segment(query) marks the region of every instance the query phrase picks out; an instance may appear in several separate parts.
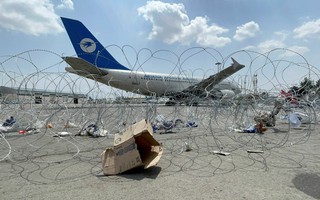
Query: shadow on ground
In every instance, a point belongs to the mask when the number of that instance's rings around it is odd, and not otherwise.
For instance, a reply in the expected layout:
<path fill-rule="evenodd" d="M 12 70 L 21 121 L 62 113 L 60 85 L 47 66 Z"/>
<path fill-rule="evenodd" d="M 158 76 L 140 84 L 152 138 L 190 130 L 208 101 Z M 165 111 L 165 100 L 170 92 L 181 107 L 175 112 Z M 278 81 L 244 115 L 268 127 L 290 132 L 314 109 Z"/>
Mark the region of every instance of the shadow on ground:
<path fill-rule="evenodd" d="M 117 177 L 120 178 L 124 178 L 128 180 L 141 180 L 146 178 L 151 179 L 156 179 L 160 173 L 161 171 L 161 167 L 155 166 L 154 166 L 147 169 L 145 169 L 142 167 L 137 167 L 120 174 L 111 176 L 99 175 L 96 177 L 102 178 L 106 177 L 114 179 Z"/>
<path fill-rule="evenodd" d="M 298 174 L 292 181 L 296 188 L 301 191 L 310 196 L 317 199 L 320 199 L 320 176 L 317 174 L 303 173 L 305 174 Z"/>

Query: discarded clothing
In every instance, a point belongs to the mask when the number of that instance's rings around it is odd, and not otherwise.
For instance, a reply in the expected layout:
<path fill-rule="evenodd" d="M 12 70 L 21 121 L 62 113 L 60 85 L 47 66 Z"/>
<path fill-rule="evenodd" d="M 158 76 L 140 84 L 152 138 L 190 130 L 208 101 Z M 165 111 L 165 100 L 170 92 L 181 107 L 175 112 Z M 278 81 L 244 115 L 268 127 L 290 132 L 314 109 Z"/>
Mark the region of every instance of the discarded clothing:
<path fill-rule="evenodd" d="M 40 132 L 40 130 L 36 128 L 28 127 L 25 129 L 19 130 L 19 134 L 31 134 L 31 133 L 35 134 Z"/>
<path fill-rule="evenodd" d="M 153 132 L 155 132 L 158 130 L 165 130 L 163 131 L 168 132 L 175 128 L 192 127 L 192 128 L 197 127 L 198 127 L 198 124 L 194 121 L 188 121 L 184 122 L 182 119 L 170 120 L 166 120 L 166 118 L 162 115 L 158 115 L 156 118 L 154 123 L 152 123 Z"/>
<path fill-rule="evenodd" d="M 152 125 L 153 132 L 156 132 L 158 130 L 164 130 L 166 132 L 170 130 L 174 127 L 174 122 L 171 120 L 166 120 L 164 116 L 163 115 L 159 115 L 155 118 L 155 122 Z"/>
<path fill-rule="evenodd" d="M 1 125 L 4 127 L 8 127 L 6 126 L 12 127 L 16 122 L 15 118 L 12 116 L 9 117 L 11 118 L 6 119 L 4 123 Z"/>
<path fill-rule="evenodd" d="M 289 121 L 290 125 L 294 128 L 296 128 L 300 127 L 301 123 L 301 122 L 298 117 L 296 113 L 290 113 L 288 116 Z"/>
<path fill-rule="evenodd" d="M 255 126 L 253 125 L 250 126 L 243 130 L 243 132 L 248 133 L 256 133 L 257 131 Z"/>
<path fill-rule="evenodd" d="M 263 133 L 268 129 L 264 127 L 263 128 L 263 123 L 261 122 L 255 125 L 253 125 L 247 126 L 249 127 L 243 130 L 242 131 L 242 132 L 247 133 Z"/>
<path fill-rule="evenodd" d="M 13 129 L 15 129 L 17 127 L 16 120 L 13 116 L 10 116 L 10 118 L 6 119 L 4 123 L 1 125 L 0 126 L 0 131 L 2 132 L 6 132 L 13 131 Z"/>
<path fill-rule="evenodd" d="M 56 136 L 55 134 L 54 137 L 60 137 L 71 136 L 72 134 L 73 133 L 62 131 L 64 132 L 57 132 Z"/>
<path fill-rule="evenodd" d="M 9 126 L 0 126 L 0 132 L 6 132 L 11 130 L 13 128 Z"/>
<path fill-rule="evenodd" d="M 195 123 L 197 122 L 191 121 L 187 121 L 186 124 L 187 127 L 197 127 L 199 126 Z"/>
<path fill-rule="evenodd" d="M 165 121 L 161 123 L 159 122 L 158 122 L 152 125 L 153 131 L 156 132 L 158 130 L 163 130 L 168 131 L 172 129 L 173 127 L 174 129 L 174 123 L 171 121 Z"/>
<path fill-rule="evenodd" d="M 77 128 L 80 126 L 76 124 L 71 122 L 68 120 L 67 121 L 64 126 L 64 128 Z"/>
<path fill-rule="evenodd" d="M 103 137 L 107 136 L 108 132 L 107 130 L 102 129 L 98 128 L 98 126 L 97 125 L 92 123 L 93 124 L 90 124 L 84 129 L 80 131 L 77 135 L 83 136 L 88 135 L 94 137 Z"/>

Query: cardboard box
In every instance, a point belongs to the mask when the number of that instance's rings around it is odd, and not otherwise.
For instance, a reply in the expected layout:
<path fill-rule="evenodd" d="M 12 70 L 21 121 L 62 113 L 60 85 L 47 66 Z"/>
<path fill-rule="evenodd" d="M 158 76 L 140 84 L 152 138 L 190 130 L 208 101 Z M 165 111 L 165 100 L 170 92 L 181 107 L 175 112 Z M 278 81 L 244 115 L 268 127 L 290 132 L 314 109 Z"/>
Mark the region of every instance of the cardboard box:
<path fill-rule="evenodd" d="M 115 134 L 114 141 L 114 148 L 107 148 L 102 154 L 102 167 L 104 175 L 114 175 L 119 174 L 136 167 L 142 166 L 146 169 L 157 164 L 163 152 L 161 145 L 153 138 L 153 130 L 151 124 L 147 120 L 143 120 L 132 125 L 126 129 L 121 133 Z"/>

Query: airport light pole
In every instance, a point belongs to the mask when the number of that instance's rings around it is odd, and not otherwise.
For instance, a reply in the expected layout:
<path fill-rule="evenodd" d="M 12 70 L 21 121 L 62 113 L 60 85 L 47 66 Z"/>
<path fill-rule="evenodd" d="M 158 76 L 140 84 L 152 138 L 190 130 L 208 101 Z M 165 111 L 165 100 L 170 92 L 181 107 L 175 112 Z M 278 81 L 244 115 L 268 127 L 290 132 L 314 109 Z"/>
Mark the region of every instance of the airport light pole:
<path fill-rule="evenodd" d="M 214 64 L 218 66 L 218 72 L 220 72 L 221 68 L 220 70 L 221 63 L 219 62 L 217 62 Z"/>
<path fill-rule="evenodd" d="M 247 85 L 246 87 L 247 81 L 247 75 L 244 75 L 244 90 L 246 95 L 247 91 Z"/>
<path fill-rule="evenodd" d="M 257 82 L 258 84 L 257 74 L 254 74 L 253 77 L 253 84 L 254 94 L 257 94 L 258 93 Z"/>

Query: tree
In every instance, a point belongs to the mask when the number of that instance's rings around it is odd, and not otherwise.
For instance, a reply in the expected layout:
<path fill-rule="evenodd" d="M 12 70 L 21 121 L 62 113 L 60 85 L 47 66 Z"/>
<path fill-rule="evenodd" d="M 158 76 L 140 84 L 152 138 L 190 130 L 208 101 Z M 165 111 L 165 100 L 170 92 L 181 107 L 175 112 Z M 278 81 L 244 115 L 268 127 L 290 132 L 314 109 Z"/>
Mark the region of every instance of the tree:
<path fill-rule="evenodd" d="M 300 82 L 300 89 L 303 89 L 305 91 L 310 91 L 310 90 L 315 88 L 314 81 L 306 77 L 305 77 L 303 81 Z"/>
<path fill-rule="evenodd" d="M 299 86 L 293 86 L 289 88 L 289 92 L 298 97 L 301 97 L 306 94 L 312 91 L 313 90 L 315 90 L 317 86 L 314 83 L 314 81 L 306 77 L 301 81 Z M 317 84 L 319 84 L 319 89 L 320 87 L 320 79 L 319 81 L 318 79 Z"/>
<path fill-rule="evenodd" d="M 290 87 L 288 92 L 296 96 L 297 95 L 299 90 L 300 90 L 300 87 L 296 86 L 291 86 L 293 87 Z"/>
<path fill-rule="evenodd" d="M 316 92 L 317 96 L 320 96 L 320 79 L 316 82 L 315 87 L 316 88 L 314 88 Z"/>

